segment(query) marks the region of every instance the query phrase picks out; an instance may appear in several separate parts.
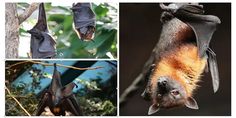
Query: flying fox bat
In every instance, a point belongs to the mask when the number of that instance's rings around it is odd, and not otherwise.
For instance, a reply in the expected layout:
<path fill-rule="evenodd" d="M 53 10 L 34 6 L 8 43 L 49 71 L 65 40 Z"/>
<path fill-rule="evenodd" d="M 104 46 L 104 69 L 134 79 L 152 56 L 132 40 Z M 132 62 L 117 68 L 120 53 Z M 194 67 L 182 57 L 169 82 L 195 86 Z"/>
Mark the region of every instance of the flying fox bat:
<path fill-rule="evenodd" d="M 160 6 L 164 11 L 161 16 L 161 20 L 163 24 L 162 30 L 159 41 L 153 51 L 153 55 L 154 55 L 152 63 L 149 69 L 149 78 L 147 86 L 142 95 L 146 100 L 151 100 L 153 104 L 149 107 L 148 116 L 160 110 L 160 108 L 171 108 L 179 106 L 185 106 L 192 109 L 198 109 L 197 101 L 192 97 L 193 92 L 198 86 L 197 84 L 204 70 L 208 71 L 208 68 L 211 73 L 214 93 L 218 91 L 219 85 L 219 76 L 216 58 L 216 54 L 212 50 L 209 45 L 213 34 L 215 32 L 217 25 L 221 23 L 220 19 L 218 17 L 211 15 L 205 15 L 204 12 L 203 6 L 196 3 L 195 4 L 181 3 L 175 3 L 167 5 L 160 4 Z"/>
<path fill-rule="evenodd" d="M 31 41 L 30 45 L 31 55 L 32 58 L 52 58 L 56 56 L 56 42 L 49 33 L 46 19 L 46 15 L 44 7 L 44 3 L 40 3 L 39 8 L 38 20 L 36 24 L 32 29 L 27 31 L 27 32 L 31 34 Z"/>
<path fill-rule="evenodd" d="M 47 106 L 48 106 L 51 112 L 56 116 L 61 116 L 59 115 L 65 116 L 66 114 L 65 112 L 67 111 L 72 113 L 72 114 L 77 116 L 82 115 L 82 112 L 77 101 L 75 96 L 72 91 L 75 86 L 77 87 L 77 86 L 74 82 L 70 83 L 64 87 L 62 86 L 61 81 L 60 72 L 57 70 L 56 63 L 54 63 L 54 70 L 51 85 L 50 83 L 49 89 L 44 92 L 40 101 L 38 105 L 38 108 L 36 114 L 37 116 L 41 115 L 41 114 Z"/>
<path fill-rule="evenodd" d="M 90 3 L 75 3 L 77 4 L 73 4 L 71 10 L 72 8 L 74 23 L 74 27 L 77 34 L 82 41 L 89 41 L 93 40 L 95 33 L 96 18 L 95 14 L 92 9 Z"/>

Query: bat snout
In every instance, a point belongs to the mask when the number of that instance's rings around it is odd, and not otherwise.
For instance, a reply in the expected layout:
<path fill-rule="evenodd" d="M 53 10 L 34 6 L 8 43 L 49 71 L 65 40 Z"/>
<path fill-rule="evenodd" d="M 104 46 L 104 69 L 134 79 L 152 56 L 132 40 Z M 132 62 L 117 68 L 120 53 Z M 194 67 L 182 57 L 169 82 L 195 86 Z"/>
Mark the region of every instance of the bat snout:
<path fill-rule="evenodd" d="M 167 85 L 167 79 L 165 77 L 161 77 L 158 81 L 158 83 L 157 83 L 159 87 L 166 87 Z"/>
<path fill-rule="evenodd" d="M 160 94 L 163 94 L 161 95 L 168 93 L 168 81 L 167 77 L 163 77 L 159 78 L 159 79 L 157 83 L 157 86 Z"/>

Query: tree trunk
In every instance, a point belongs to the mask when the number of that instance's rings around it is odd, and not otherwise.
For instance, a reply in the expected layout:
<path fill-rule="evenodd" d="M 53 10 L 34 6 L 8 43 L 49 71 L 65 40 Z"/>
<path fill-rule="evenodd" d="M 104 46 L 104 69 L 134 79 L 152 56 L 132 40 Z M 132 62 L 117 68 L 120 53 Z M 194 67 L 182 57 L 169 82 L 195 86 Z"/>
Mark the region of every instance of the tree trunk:
<path fill-rule="evenodd" d="M 6 3 L 5 6 L 5 34 L 6 32 L 5 41 L 5 57 L 8 58 L 18 58 L 18 54 L 19 38 L 19 22 L 17 12 L 17 7 L 16 3 Z"/>

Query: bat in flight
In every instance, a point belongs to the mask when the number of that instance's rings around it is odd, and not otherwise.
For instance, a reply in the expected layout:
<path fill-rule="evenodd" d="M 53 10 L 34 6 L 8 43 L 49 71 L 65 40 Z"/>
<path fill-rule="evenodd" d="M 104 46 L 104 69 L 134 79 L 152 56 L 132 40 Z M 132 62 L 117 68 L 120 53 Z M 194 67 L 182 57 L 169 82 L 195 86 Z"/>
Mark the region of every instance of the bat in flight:
<path fill-rule="evenodd" d="M 192 4 L 184 3 L 173 3 L 168 5 L 160 4 L 161 9 L 165 11 L 161 14 L 161 21 L 163 24 L 162 30 L 159 41 L 153 51 L 154 58 L 149 70 L 148 84 L 142 95 L 146 100 L 151 100 L 152 104 L 149 108 L 148 115 L 154 114 L 162 108 L 171 108 L 181 106 L 185 106 L 192 109 L 198 109 L 198 105 L 192 94 L 197 89 L 198 85 L 201 75 L 204 71 L 208 72 L 208 68 L 211 73 L 214 93 L 218 91 L 219 85 L 219 76 L 217 63 L 216 59 L 216 55 L 209 46 L 212 36 L 215 31 L 217 26 L 221 23 L 220 19 L 216 16 L 204 14 L 203 6 L 196 3 Z"/>
<path fill-rule="evenodd" d="M 38 108 L 35 115 L 40 116 L 42 112 L 44 112 L 45 107 L 49 107 L 50 111 L 56 116 L 64 116 L 66 115 L 66 111 L 71 113 L 76 116 L 80 116 L 83 115 L 79 105 L 77 101 L 75 96 L 72 91 L 75 86 L 77 87 L 77 85 L 76 84 L 72 82 L 67 85 L 63 87 L 61 83 L 61 76 L 59 71 L 57 70 L 56 63 L 54 63 L 54 70 L 53 74 L 52 81 L 48 89 L 44 92 L 40 101 L 38 105 Z"/>
<path fill-rule="evenodd" d="M 82 41 L 93 41 L 93 40 L 95 34 L 96 18 L 95 13 L 93 11 L 90 3 L 75 3 L 77 4 L 73 4 L 71 10 L 72 8 L 74 24 L 74 28 L 77 34 Z"/>
<path fill-rule="evenodd" d="M 36 24 L 32 29 L 27 31 L 27 32 L 31 34 L 31 40 L 30 45 L 31 57 L 34 58 L 54 58 L 56 55 L 56 42 L 49 33 L 47 24 L 46 15 L 44 7 L 44 3 L 40 3 L 39 8 L 38 20 Z"/>

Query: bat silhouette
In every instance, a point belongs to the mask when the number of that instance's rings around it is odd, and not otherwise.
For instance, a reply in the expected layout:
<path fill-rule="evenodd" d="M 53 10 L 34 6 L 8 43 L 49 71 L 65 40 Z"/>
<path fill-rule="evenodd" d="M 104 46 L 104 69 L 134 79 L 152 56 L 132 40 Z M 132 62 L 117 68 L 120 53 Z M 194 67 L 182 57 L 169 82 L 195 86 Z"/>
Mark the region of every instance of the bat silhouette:
<path fill-rule="evenodd" d="M 89 41 L 93 40 L 95 33 L 96 18 L 95 14 L 92 9 L 90 3 L 77 3 L 72 5 L 73 7 L 71 8 L 73 13 L 74 25 L 75 30 L 78 36 L 79 36 L 81 40 L 85 41 Z"/>
<path fill-rule="evenodd" d="M 205 15 L 204 12 L 203 6 L 196 3 L 195 4 L 181 3 L 175 3 L 167 5 L 160 4 L 160 8 L 164 10 L 161 17 L 161 21 L 163 24 L 162 30 L 159 41 L 153 51 L 150 66 L 148 70 L 149 78 L 147 86 L 142 95 L 146 100 L 151 100 L 152 104 L 149 108 L 148 114 L 150 115 L 160 110 L 160 108 L 171 108 L 184 105 L 189 108 L 194 109 L 199 109 L 196 100 L 192 96 L 193 91 L 199 86 L 197 84 L 200 79 L 200 77 L 204 70 L 206 71 L 210 70 L 212 78 L 213 88 L 214 92 L 218 91 L 219 85 L 219 76 L 217 63 L 216 59 L 216 55 L 209 46 L 212 36 L 216 29 L 217 25 L 221 23 L 220 19 L 218 17 L 211 15 Z"/>
<path fill-rule="evenodd" d="M 75 83 L 72 82 L 67 85 L 64 87 L 62 86 L 61 81 L 60 72 L 57 70 L 56 63 L 54 63 L 54 70 L 51 85 L 50 83 L 49 89 L 44 92 L 40 101 L 38 105 L 38 110 L 37 108 L 36 114 L 37 116 L 41 115 L 42 112 L 44 112 L 45 107 L 49 107 L 50 111 L 56 116 L 60 116 L 60 115 L 64 116 L 66 115 L 66 111 L 70 112 L 74 115 L 79 116 L 79 115 L 83 115 L 79 105 L 77 101 L 75 96 L 72 91 L 75 86 L 77 87 Z"/>
<path fill-rule="evenodd" d="M 38 20 L 36 24 L 32 29 L 27 31 L 27 32 L 31 34 L 31 39 L 30 46 L 31 54 L 32 58 L 52 58 L 56 56 L 56 42 L 49 33 L 46 19 L 46 15 L 44 7 L 44 3 L 40 3 L 39 8 Z"/>

